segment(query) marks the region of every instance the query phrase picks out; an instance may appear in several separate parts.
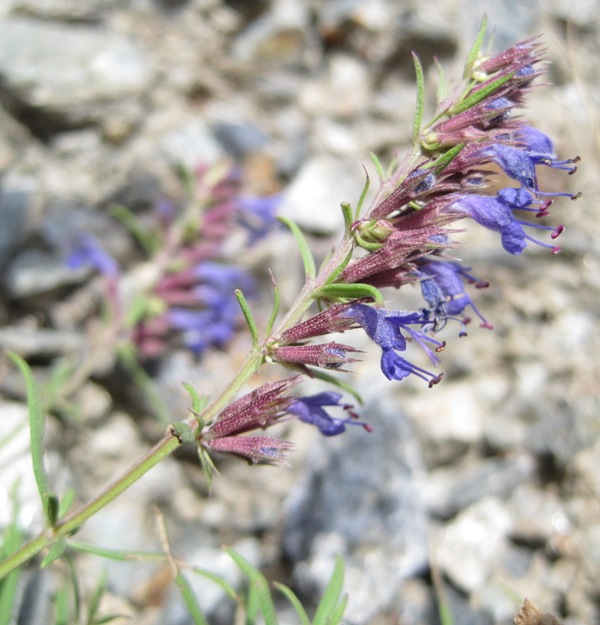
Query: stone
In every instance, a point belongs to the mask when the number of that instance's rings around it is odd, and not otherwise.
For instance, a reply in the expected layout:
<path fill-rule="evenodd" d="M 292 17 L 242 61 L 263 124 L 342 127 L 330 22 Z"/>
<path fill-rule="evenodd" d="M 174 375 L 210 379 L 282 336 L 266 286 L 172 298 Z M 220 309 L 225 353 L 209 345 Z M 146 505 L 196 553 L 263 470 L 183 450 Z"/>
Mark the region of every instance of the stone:
<path fill-rule="evenodd" d="M 289 218 L 306 231 L 322 235 L 330 235 L 343 229 L 343 221 L 340 204 L 343 200 L 349 202 L 354 206 L 360 196 L 364 183 L 364 172 L 358 162 L 323 154 L 312 158 L 303 166 L 284 194 L 280 211 L 281 215 Z"/>
<path fill-rule="evenodd" d="M 148 57 L 135 43 L 119 34 L 101 29 L 18 18 L 8 18 L 0 22 L 0 74 L 6 94 L 14 109 L 22 113 L 35 132 L 49 133 L 54 126 L 80 124 L 112 117 L 117 113 L 110 105 L 129 98 L 139 98 L 149 87 L 153 78 L 153 71 L 148 62 Z M 45 112 L 49 117 L 43 120 L 39 115 L 28 116 L 27 110 Z"/>
<path fill-rule="evenodd" d="M 432 558 L 436 564 L 458 588 L 465 592 L 470 593 L 482 588 L 493 572 L 500 567 L 502 555 L 506 548 L 508 534 L 512 524 L 507 510 L 498 498 L 486 497 L 461 512 L 458 516 L 445 526 L 437 530 L 432 538 Z"/>

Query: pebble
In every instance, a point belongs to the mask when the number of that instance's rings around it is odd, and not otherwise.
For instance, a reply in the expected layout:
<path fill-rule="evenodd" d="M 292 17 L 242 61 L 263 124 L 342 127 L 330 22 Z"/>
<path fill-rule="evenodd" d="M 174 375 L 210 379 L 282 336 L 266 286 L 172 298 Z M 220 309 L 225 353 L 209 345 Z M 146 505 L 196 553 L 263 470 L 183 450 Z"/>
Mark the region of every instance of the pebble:
<path fill-rule="evenodd" d="M 508 534 L 512 526 L 512 522 L 506 509 L 501 500 L 491 497 L 486 497 L 462 510 L 459 515 L 442 528 L 438 528 L 432 539 L 432 559 L 457 587 L 463 591 L 472 593 L 483 587 L 493 572 L 499 568 L 503 554 L 506 550 Z"/>
<path fill-rule="evenodd" d="M 116 33 L 102 29 L 17 18 L 8 18 L 0 22 L 0 73 L 6 90 L 16 110 L 26 107 L 47 112 L 71 124 L 87 122 L 116 114 L 108 105 L 129 97 L 139 98 L 150 86 L 154 74 L 143 51 L 134 43 Z"/>
<path fill-rule="evenodd" d="M 285 192 L 280 210 L 280 214 L 292 220 L 305 231 L 321 235 L 332 235 L 343 230 L 343 220 L 339 202 L 346 201 L 354 204 L 359 197 L 364 183 L 364 172 L 356 161 L 324 154 L 310 158 L 300 170 Z"/>

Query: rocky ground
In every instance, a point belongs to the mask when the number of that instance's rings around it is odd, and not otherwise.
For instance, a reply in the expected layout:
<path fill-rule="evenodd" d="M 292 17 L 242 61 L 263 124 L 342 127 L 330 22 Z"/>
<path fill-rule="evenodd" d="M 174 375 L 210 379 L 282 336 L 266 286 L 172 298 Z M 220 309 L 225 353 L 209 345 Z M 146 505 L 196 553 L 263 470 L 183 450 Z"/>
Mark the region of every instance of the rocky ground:
<path fill-rule="evenodd" d="M 210 498 L 193 455 L 168 460 L 85 526 L 80 539 L 113 548 L 146 549 L 159 545 L 153 505 L 165 514 L 174 551 L 195 565 L 213 568 L 235 583 L 235 569 L 219 547 L 225 543 L 307 596 L 323 586 L 337 553 L 347 562 L 348 623 L 376 625 L 437 623 L 436 600 L 445 596 L 457 625 L 511 622 L 524 596 L 573 625 L 600 623 L 600 423 L 598 419 L 599 360 L 600 226 L 596 221 L 600 135 L 599 41 L 600 4 L 583 0 L 474 3 L 460 0 L 426 3 L 415 0 L 130 0 L 1 0 L 0 5 L 0 346 L 26 356 L 42 381 L 56 363 L 85 357 L 95 330 L 82 322 L 98 286 L 89 272 L 71 273 L 64 261 L 64 240 L 77 227 L 95 232 L 125 267 L 132 265 L 136 250 L 108 210 L 116 201 L 141 215 L 160 199 L 183 194 L 174 168 L 227 158 L 240 162 L 253 193 L 284 192 L 283 210 L 313 235 L 313 244 L 324 251 L 339 228 L 339 201 L 357 201 L 371 150 L 386 157 L 409 141 L 415 100 L 411 50 L 416 50 L 433 78 L 433 55 L 456 77 L 485 10 L 496 31 L 496 49 L 542 32 L 553 86 L 534 92 L 527 116 L 554 139 L 559 155 L 583 157 L 574 178 L 546 177 L 546 187 L 584 192 L 581 200 L 558 202 L 566 229 L 558 257 L 531 247 L 520 257 L 507 257 L 494 237 L 478 230 L 466 233 L 462 258 L 492 284 L 477 301 L 496 330 L 473 329 L 461 340 L 448 330 L 443 383 L 431 390 L 419 382 L 386 383 L 372 349 L 354 369 L 354 382 L 367 400 L 361 412 L 375 427 L 370 437 L 357 428 L 341 437 L 323 440 L 302 426 L 289 433 L 297 445 L 289 468 L 249 467 L 241 462 L 223 461 Z M 109 357 L 71 379 L 68 399 L 78 410 L 57 410 L 49 425 L 49 460 L 56 484 L 74 484 L 83 501 L 144 452 L 162 431 L 147 406 Z M 5 359 L 0 365 L 0 526 L 10 517 L 9 489 L 20 475 L 22 522 L 26 528 L 38 527 L 37 504 L 29 469 L 22 383 Z M 110 562 L 106 606 L 132 615 L 135 623 L 183 624 L 189 621 L 164 565 Z M 208 392 L 222 384 L 244 354 L 248 340 L 240 335 L 228 353 L 215 352 L 198 362 L 181 349 L 167 355 L 153 371 L 164 402 L 178 418 L 187 407 L 181 379 Z M 254 264 L 269 264 L 283 279 L 284 302 L 301 278 L 287 235 L 281 233 L 255 252 Z M 216 624 L 232 621 L 218 588 L 199 578 L 193 581 L 202 604 Z M 82 557 L 78 563 L 85 586 L 91 586 L 106 563 Z"/>

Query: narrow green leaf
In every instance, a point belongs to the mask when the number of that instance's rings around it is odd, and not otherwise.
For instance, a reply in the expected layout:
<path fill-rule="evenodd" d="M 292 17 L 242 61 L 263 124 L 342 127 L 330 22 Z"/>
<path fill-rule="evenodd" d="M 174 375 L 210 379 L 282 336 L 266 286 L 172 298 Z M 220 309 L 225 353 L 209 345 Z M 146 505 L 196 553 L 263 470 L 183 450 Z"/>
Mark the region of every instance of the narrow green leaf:
<path fill-rule="evenodd" d="M 55 591 L 54 602 L 55 610 L 54 621 L 54 625 L 68 625 L 73 622 L 70 613 L 70 591 L 68 587 L 63 585 Z"/>
<path fill-rule="evenodd" d="M 251 334 L 253 347 L 257 348 L 259 341 L 258 329 L 255 321 L 247 301 L 243 293 L 240 289 L 236 289 L 235 294 L 245 319 Z"/>
<path fill-rule="evenodd" d="M 63 537 L 59 537 L 54 543 L 42 561 L 40 567 L 45 568 L 51 564 L 63 555 L 67 546 L 67 540 Z"/>
<path fill-rule="evenodd" d="M 234 588 L 219 575 L 211 571 L 209 571 L 200 567 L 192 567 L 190 570 L 199 575 L 206 578 L 218 585 L 230 598 L 236 601 L 239 600 L 238 594 Z"/>
<path fill-rule="evenodd" d="M 199 394 L 195 388 L 195 387 L 188 383 L 182 381 L 182 384 L 190 396 L 191 404 L 191 411 L 197 419 L 200 428 L 202 429 L 205 424 L 200 415 L 207 405 L 209 400 L 208 396 Z"/>
<path fill-rule="evenodd" d="M 97 622 L 95 618 L 99 608 L 102 597 L 106 589 L 107 581 L 106 572 L 104 571 L 100 576 L 93 593 L 88 603 L 87 610 L 87 625 L 91 625 Z"/>
<path fill-rule="evenodd" d="M 372 298 L 377 304 L 381 305 L 385 302 L 383 296 L 379 290 L 371 285 L 360 283 L 354 284 L 327 284 L 320 288 L 314 295 L 315 299 L 321 298 L 334 299 L 345 299 L 343 300 L 366 298 L 364 297 Z"/>
<path fill-rule="evenodd" d="M 268 583 L 265 577 L 243 557 L 231 549 L 225 548 L 228 554 L 242 571 L 247 576 L 249 580 L 251 592 L 256 593 L 257 599 L 266 625 L 277 625 L 277 620 L 276 613 Z"/>
<path fill-rule="evenodd" d="M 60 502 L 58 513 L 58 517 L 61 518 L 65 516 L 69 510 L 75 498 L 75 491 L 71 486 L 65 492 Z"/>
<path fill-rule="evenodd" d="M 277 285 L 272 273 L 270 273 L 272 282 L 274 295 L 274 299 L 273 308 L 271 314 L 267 323 L 266 331 L 266 335 L 270 336 L 272 329 L 278 315 L 280 309 L 281 299 L 280 292 Z"/>
<path fill-rule="evenodd" d="M 31 370 L 29 366 L 23 358 L 14 352 L 7 352 L 8 356 L 18 367 L 26 383 L 29 417 L 31 444 L 31 453 L 34 475 L 42 503 L 43 510 L 47 525 L 52 527 L 53 521 L 50 499 L 51 495 L 49 482 L 44 463 L 44 447 L 45 413 L 36 383 Z"/>
<path fill-rule="evenodd" d="M 413 134 L 412 134 L 414 143 L 417 144 L 419 140 L 420 131 L 423 119 L 425 98 L 425 85 L 423 69 L 421 64 L 416 54 L 413 52 L 412 54 L 416 77 L 417 91 L 415 117 L 413 123 Z"/>
<path fill-rule="evenodd" d="M 366 176 L 364 185 L 358 202 L 357 207 L 355 214 L 355 220 L 358 220 L 362 211 L 362 208 L 368 192 L 370 185 L 370 178 L 365 167 L 365 176 Z"/>
<path fill-rule="evenodd" d="M 19 582 L 22 570 L 17 568 L 4 577 L 0 582 L 0 625 L 10 625 L 13 623 L 12 616 L 19 587 Z"/>
<path fill-rule="evenodd" d="M 175 579 L 175 583 L 178 588 L 195 625 L 208 625 L 208 621 L 204 615 L 189 583 L 186 577 L 178 570 Z"/>
<path fill-rule="evenodd" d="M 451 115 L 455 115 L 465 111 L 471 108 L 492 94 L 505 84 L 514 78 L 514 73 L 510 73 L 499 78 L 491 82 L 474 93 L 460 101 L 454 106 L 449 111 Z"/>
<path fill-rule="evenodd" d="M 380 160 L 374 152 L 370 152 L 370 157 L 375 167 L 380 180 L 382 180 L 386 178 L 385 170 Z"/>
<path fill-rule="evenodd" d="M 117 203 L 113 203 L 109 208 L 110 214 L 123 224 L 149 256 L 153 256 L 160 247 L 160 241 L 156 234 L 149 229 L 139 218 L 138 216 L 127 207 Z"/>
<path fill-rule="evenodd" d="M 207 482 L 207 487 L 209 491 L 211 490 L 213 477 L 213 473 L 217 472 L 218 473 L 214 463 L 210 455 L 203 447 L 199 446 L 198 449 L 199 460 L 201 464 L 205 478 Z"/>
<path fill-rule="evenodd" d="M 0 580 L 0 625 L 11 625 L 13 622 L 12 615 L 17 595 L 22 568 L 18 567 L 12 571 Z M 10 521 L 5 530 L 2 543 L 0 545 L 0 560 L 17 551 L 21 546 L 23 542 L 23 537 L 17 521 L 19 511 L 19 507 L 17 498 L 18 480 L 11 489 L 9 498 L 11 503 L 12 513 Z"/>
<path fill-rule="evenodd" d="M 438 174 L 442 172 L 450 163 L 462 150 L 466 145 L 462 143 L 453 147 L 448 150 L 438 158 L 431 162 L 426 164 L 423 168 L 430 168 L 435 169 L 435 173 Z"/>
<path fill-rule="evenodd" d="M 352 259 L 353 255 L 353 249 L 351 249 L 344 260 L 340 264 L 332 273 L 327 280 L 327 284 L 333 283 L 337 278 L 344 270 Z"/>
<path fill-rule="evenodd" d="M 353 216 L 352 209 L 351 205 L 347 202 L 341 202 L 340 206 L 341 208 L 344 221 L 345 229 L 346 233 L 349 233 L 351 230 L 353 222 Z"/>
<path fill-rule="evenodd" d="M 348 601 L 348 596 L 347 594 L 342 597 L 340 601 L 336 607 L 330 615 L 327 625 L 338 625 L 342 620 L 344 616 L 347 607 Z"/>
<path fill-rule="evenodd" d="M 294 592 L 288 587 L 281 583 L 275 582 L 274 585 L 281 593 L 285 595 L 295 610 L 299 617 L 301 625 L 311 625 L 310 621 L 302 604 Z"/>
<path fill-rule="evenodd" d="M 291 220 L 285 217 L 278 217 L 278 220 L 288 227 L 295 239 L 299 249 L 303 261 L 305 273 L 308 279 L 313 279 L 316 274 L 316 267 L 315 262 L 309 247 L 303 234 L 299 227 Z"/>
<path fill-rule="evenodd" d="M 88 553 L 105 558 L 118 561 L 145 560 L 157 560 L 164 559 L 165 555 L 163 552 L 126 551 L 121 550 L 109 549 L 69 539 L 67 545 L 69 548 L 79 552 Z"/>
<path fill-rule="evenodd" d="M 317 608 L 313 622 L 313 625 L 328 625 L 330 617 L 337 608 L 343 586 L 344 576 L 344 565 L 343 561 L 340 557 L 336 557 L 335 565 L 329 582 L 325 590 L 322 598 Z"/>
<path fill-rule="evenodd" d="M 463 75 L 463 79 L 470 79 L 475 64 L 479 56 L 483 42 L 485 38 L 487 27 L 487 15 L 484 15 L 478 32 L 475 40 L 467 56 L 464 68 Z"/>

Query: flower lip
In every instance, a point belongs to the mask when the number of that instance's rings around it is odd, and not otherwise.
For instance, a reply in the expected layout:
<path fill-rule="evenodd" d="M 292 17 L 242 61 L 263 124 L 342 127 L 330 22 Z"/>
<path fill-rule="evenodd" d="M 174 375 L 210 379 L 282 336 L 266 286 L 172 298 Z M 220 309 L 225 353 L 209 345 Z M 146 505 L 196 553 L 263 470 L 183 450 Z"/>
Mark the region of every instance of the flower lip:
<path fill-rule="evenodd" d="M 324 436 L 334 436 L 343 433 L 346 429 L 346 425 L 360 425 L 367 431 L 371 431 L 371 426 L 363 422 L 355 420 L 358 416 L 351 410 L 352 406 L 339 403 L 342 396 L 340 393 L 330 391 L 320 393 L 315 395 L 297 398 L 288 406 L 287 411 L 297 417 L 304 422 L 316 426 Z M 326 406 L 341 407 L 349 413 L 350 417 L 342 419 L 333 417 L 323 408 Z"/>

